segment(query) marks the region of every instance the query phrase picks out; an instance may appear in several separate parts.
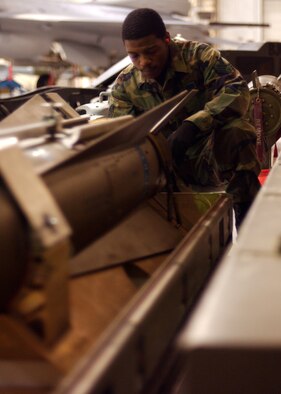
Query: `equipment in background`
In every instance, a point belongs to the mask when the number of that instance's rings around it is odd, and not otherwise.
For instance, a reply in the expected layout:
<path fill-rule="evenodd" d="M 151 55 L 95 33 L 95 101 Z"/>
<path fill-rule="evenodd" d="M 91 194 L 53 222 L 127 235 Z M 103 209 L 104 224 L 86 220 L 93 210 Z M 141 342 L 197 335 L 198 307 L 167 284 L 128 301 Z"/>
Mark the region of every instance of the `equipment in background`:
<path fill-rule="evenodd" d="M 92 120 L 104 117 L 108 117 L 108 112 L 109 106 L 108 97 L 110 93 L 110 89 L 106 90 L 108 91 L 102 91 L 99 95 L 99 96 L 92 99 L 90 103 L 83 104 L 76 108 L 76 111 L 81 115 L 85 114 L 90 116 Z"/>
<path fill-rule="evenodd" d="M 43 87 L 36 89 L 33 91 L 22 94 L 15 97 L 6 98 L 0 99 L 0 121 L 9 115 L 14 111 L 25 103 L 35 95 L 41 95 L 45 101 L 44 95 L 47 93 L 55 93 L 59 94 L 62 99 L 74 109 L 86 103 L 90 102 L 92 98 L 98 96 L 102 89 L 96 88 L 77 88 L 71 87 L 49 86 L 43 86 Z"/>
<path fill-rule="evenodd" d="M 252 74 L 253 70 L 257 70 L 258 75 L 280 75 L 280 68 L 281 42 L 270 42 L 260 43 L 250 42 L 245 44 L 240 45 L 239 49 L 233 50 L 221 50 L 221 54 L 232 64 L 239 70 L 245 79 L 249 83 L 252 78 Z"/>
<path fill-rule="evenodd" d="M 272 149 L 281 135 L 281 75 L 277 77 L 270 75 L 263 75 L 259 76 L 255 70 L 252 74 L 252 80 L 249 84 L 251 100 L 248 113 L 251 123 L 255 126 L 257 135 L 257 141 L 256 146 L 259 159 L 262 164 L 262 168 L 271 168 L 273 160 L 273 156 L 277 157 L 276 150 Z"/>

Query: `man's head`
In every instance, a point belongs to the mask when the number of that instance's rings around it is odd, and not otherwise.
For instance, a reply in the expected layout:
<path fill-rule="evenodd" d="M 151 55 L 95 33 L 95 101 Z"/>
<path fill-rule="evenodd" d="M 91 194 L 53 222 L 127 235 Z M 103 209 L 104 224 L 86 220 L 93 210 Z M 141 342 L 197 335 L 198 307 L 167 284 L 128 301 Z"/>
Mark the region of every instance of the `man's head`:
<path fill-rule="evenodd" d="M 159 14 L 154 10 L 147 8 L 141 8 L 135 10 L 128 14 L 124 21 L 122 28 L 122 38 L 127 52 L 136 68 L 140 70 L 145 79 L 155 78 L 159 77 L 161 73 L 166 66 L 169 55 L 169 46 L 170 38 L 163 21 Z"/>

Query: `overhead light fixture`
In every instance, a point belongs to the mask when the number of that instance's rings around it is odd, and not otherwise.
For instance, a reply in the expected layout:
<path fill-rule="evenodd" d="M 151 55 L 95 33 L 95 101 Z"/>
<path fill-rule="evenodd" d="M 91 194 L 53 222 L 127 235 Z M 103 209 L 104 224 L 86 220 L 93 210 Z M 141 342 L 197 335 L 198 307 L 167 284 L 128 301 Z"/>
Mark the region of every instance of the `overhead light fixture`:
<path fill-rule="evenodd" d="M 85 4 L 95 2 L 95 0 L 66 0 L 67 2 L 72 3 L 81 4 Z M 53 0 L 59 2 L 62 0 Z"/>
<path fill-rule="evenodd" d="M 110 4 L 114 4 L 117 3 L 115 4 L 122 3 L 120 4 L 125 3 L 129 2 L 127 1 L 129 0 L 111 0 L 110 3 Z M 95 0 L 96 3 L 103 3 L 107 4 L 108 2 L 108 0 Z"/>
<path fill-rule="evenodd" d="M 93 1 L 91 0 L 68 0 L 69 2 L 81 4 L 91 3 Z"/>
<path fill-rule="evenodd" d="M 38 13 L 34 14 L 29 13 L 27 14 L 18 14 L 13 16 L 14 19 L 27 20 L 40 21 L 45 22 L 43 21 L 50 22 L 57 22 L 64 21 L 75 20 L 75 17 L 71 17 L 59 15 L 49 14 L 43 14 Z"/>

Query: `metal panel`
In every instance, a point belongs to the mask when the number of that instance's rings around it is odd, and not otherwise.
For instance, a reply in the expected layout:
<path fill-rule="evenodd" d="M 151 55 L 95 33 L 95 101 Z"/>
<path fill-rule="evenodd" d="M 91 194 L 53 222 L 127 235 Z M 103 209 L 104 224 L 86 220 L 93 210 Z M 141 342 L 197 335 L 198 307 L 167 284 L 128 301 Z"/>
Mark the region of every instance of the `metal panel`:
<path fill-rule="evenodd" d="M 140 393 L 151 378 L 169 345 L 174 338 L 180 325 L 212 270 L 214 263 L 223 252 L 229 240 L 230 234 L 225 238 L 224 228 L 228 228 L 232 218 L 231 202 L 226 195 L 222 195 L 194 226 L 174 251 L 162 264 L 150 279 L 140 290 L 109 328 L 95 346 L 73 372 L 67 377 L 55 391 L 56 394 L 79 393 L 83 386 L 83 393 Z M 220 224 L 223 219 L 225 226 Z M 213 248 L 212 244 L 218 245 Z"/>
<path fill-rule="evenodd" d="M 238 234 L 237 244 L 224 259 L 210 284 L 192 318 L 183 330 L 178 341 L 178 352 L 183 365 L 182 373 L 185 377 L 185 382 L 182 386 L 182 393 L 198 394 L 221 393 L 237 393 L 258 394 L 278 392 L 281 386 L 280 364 L 281 358 L 281 287 L 280 283 L 281 269 L 280 245 L 281 223 L 281 207 L 280 203 L 281 193 L 280 181 L 281 171 L 281 158 L 279 157 L 255 201 Z"/>

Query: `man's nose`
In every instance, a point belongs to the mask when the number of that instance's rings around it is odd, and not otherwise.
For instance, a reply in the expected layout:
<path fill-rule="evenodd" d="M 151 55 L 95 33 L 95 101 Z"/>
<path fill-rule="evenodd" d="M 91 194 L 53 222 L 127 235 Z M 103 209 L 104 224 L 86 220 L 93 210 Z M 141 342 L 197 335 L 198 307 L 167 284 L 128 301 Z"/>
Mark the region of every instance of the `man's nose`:
<path fill-rule="evenodd" d="M 141 69 L 142 69 L 150 65 L 151 64 L 151 60 L 148 56 L 142 55 L 140 58 L 140 65 Z"/>

